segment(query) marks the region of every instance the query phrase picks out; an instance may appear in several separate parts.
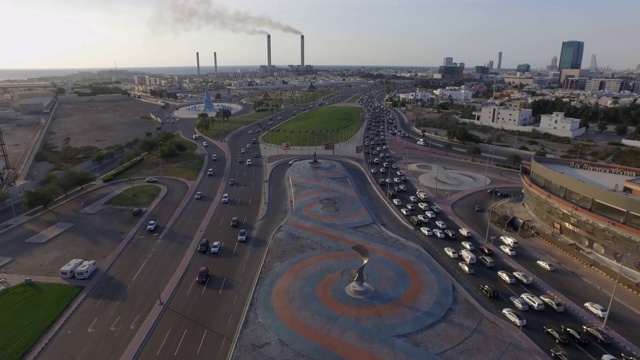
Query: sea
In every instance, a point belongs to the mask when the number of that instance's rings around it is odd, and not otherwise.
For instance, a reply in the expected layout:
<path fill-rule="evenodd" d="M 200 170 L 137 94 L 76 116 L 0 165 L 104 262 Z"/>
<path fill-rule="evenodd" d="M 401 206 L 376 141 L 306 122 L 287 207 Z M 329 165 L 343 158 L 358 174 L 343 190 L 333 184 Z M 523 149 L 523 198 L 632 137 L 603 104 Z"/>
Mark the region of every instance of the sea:
<path fill-rule="evenodd" d="M 43 78 L 62 77 L 84 72 L 92 72 L 114 70 L 114 68 L 69 68 L 67 69 L 0 69 L 0 81 L 9 80 L 19 80 Z M 151 75 L 197 75 L 197 68 L 194 66 L 177 66 L 173 67 L 135 67 L 129 68 L 125 67 L 116 69 L 120 71 L 124 70 L 137 73 Z M 361 69 L 402 68 L 400 67 L 377 66 L 331 65 L 325 66 L 314 66 L 319 70 L 336 70 L 341 69 L 350 70 Z M 242 65 L 240 66 L 218 66 L 218 73 L 258 71 L 259 65 Z M 201 66 L 201 74 L 213 73 L 215 70 L 213 66 Z"/>

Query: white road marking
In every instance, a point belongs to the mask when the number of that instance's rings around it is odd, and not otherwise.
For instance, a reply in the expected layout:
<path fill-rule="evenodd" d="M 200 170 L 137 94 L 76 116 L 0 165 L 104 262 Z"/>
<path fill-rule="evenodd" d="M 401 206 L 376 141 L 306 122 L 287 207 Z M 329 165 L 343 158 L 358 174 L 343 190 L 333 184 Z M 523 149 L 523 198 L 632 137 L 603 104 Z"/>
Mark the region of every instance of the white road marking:
<path fill-rule="evenodd" d="M 177 355 L 178 352 L 182 342 L 186 334 L 187 330 L 188 329 L 185 329 L 183 334 L 178 345 L 174 354 L 174 356 Z"/>
<path fill-rule="evenodd" d="M 136 327 L 136 323 L 140 315 L 137 315 L 134 319 L 130 326 L 130 329 L 135 329 Z"/>
<path fill-rule="evenodd" d="M 204 285 L 203 284 L 203 288 L 201 292 L 201 295 L 203 295 L 206 289 L 210 278 L 207 278 L 207 279 Z"/>
<path fill-rule="evenodd" d="M 141 300 L 142 298 L 143 297 L 139 297 L 134 306 L 137 306 Z"/>
<path fill-rule="evenodd" d="M 237 241 L 234 247 L 233 254 L 235 255 L 238 244 L 238 243 Z"/>
<path fill-rule="evenodd" d="M 220 288 L 219 293 L 220 294 L 223 289 L 226 279 L 227 278 L 224 278 Z"/>
<path fill-rule="evenodd" d="M 235 305 L 237 301 L 238 297 L 238 295 L 236 294 L 234 299 L 234 303 L 233 304 Z"/>
<path fill-rule="evenodd" d="M 160 346 L 156 355 L 157 356 L 158 356 L 165 342 L 171 331 L 171 329 L 169 329 L 163 340 L 163 341 Z"/>
<path fill-rule="evenodd" d="M 118 316 L 110 328 L 111 331 L 117 330 L 116 325 L 120 319 L 122 317 Z"/>
<path fill-rule="evenodd" d="M 147 258 L 140 267 L 131 281 L 130 284 L 133 283 L 142 270 L 148 260 L 148 258 Z"/>
<path fill-rule="evenodd" d="M 98 307 L 103 299 L 104 298 L 104 294 L 96 304 L 96 307 Z"/>
<path fill-rule="evenodd" d="M 93 328 L 93 327 L 96 322 L 98 318 L 96 317 L 91 324 L 87 330 L 89 332 L 93 332 L 96 330 L 94 329 Z"/>
<path fill-rule="evenodd" d="M 206 330 L 205 330 L 202 337 L 200 344 L 197 351 L 197 354 L 199 354 L 200 350 L 205 338 L 206 334 Z"/>
<path fill-rule="evenodd" d="M 191 284 L 187 293 L 188 296 L 194 284 L 194 282 L 191 282 Z"/>

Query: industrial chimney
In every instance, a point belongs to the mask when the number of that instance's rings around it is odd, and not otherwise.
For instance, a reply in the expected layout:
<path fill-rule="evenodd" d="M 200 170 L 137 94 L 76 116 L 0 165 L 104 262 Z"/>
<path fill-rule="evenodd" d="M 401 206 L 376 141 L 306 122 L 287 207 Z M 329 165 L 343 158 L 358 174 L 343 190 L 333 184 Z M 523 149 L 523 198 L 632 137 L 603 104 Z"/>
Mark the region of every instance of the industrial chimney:
<path fill-rule="evenodd" d="M 270 75 L 271 73 L 271 38 L 270 34 L 267 34 L 267 74 Z"/>
<path fill-rule="evenodd" d="M 200 65 L 199 56 L 199 52 L 196 52 L 197 69 L 197 74 L 200 75 Z"/>
<path fill-rule="evenodd" d="M 217 69 L 217 54 L 218 53 L 214 52 L 214 71 L 216 79 L 217 79 L 218 70 Z"/>
<path fill-rule="evenodd" d="M 304 49 L 304 35 L 301 35 L 301 66 L 303 73 L 304 71 L 305 64 L 304 57 L 305 54 Z"/>

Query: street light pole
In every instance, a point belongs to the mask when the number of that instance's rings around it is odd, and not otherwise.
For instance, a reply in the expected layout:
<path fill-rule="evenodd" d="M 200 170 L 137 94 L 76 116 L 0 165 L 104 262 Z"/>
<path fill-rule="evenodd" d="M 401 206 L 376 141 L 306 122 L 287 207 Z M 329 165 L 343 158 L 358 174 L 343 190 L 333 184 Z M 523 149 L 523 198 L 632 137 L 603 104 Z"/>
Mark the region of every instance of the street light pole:
<path fill-rule="evenodd" d="M 489 209 L 486 232 L 485 236 L 485 240 L 484 243 L 486 244 L 488 240 L 489 234 L 490 224 L 492 209 L 492 205 L 494 200 L 495 192 L 492 192 L 492 197 L 491 202 L 489 206 Z"/>
<path fill-rule="evenodd" d="M 607 308 L 607 312 L 604 319 L 602 327 L 603 329 L 606 328 L 606 325 L 610 311 L 615 295 L 617 288 L 619 280 L 623 266 L 623 262 L 626 258 L 626 254 L 625 254 L 623 259 L 620 260 L 620 265 L 616 280 L 614 286 L 610 300 Z"/>
<path fill-rule="evenodd" d="M 579 144 L 577 153 L 576 160 L 579 160 L 579 157 L 582 144 Z"/>

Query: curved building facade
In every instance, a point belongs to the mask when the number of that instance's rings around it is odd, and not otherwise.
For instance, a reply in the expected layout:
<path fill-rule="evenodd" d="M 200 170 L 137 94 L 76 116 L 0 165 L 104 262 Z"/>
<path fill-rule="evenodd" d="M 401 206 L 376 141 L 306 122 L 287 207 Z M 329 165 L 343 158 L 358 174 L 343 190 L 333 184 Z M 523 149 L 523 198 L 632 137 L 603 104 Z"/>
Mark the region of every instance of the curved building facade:
<path fill-rule="evenodd" d="M 615 260 L 618 255 L 625 255 L 624 264 L 640 270 L 640 169 L 626 168 L 603 164 L 544 158 L 533 158 L 530 167 L 523 169 L 522 179 L 526 205 L 538 220 L 552 227 L 556 232 L 597 253 Z"/>

